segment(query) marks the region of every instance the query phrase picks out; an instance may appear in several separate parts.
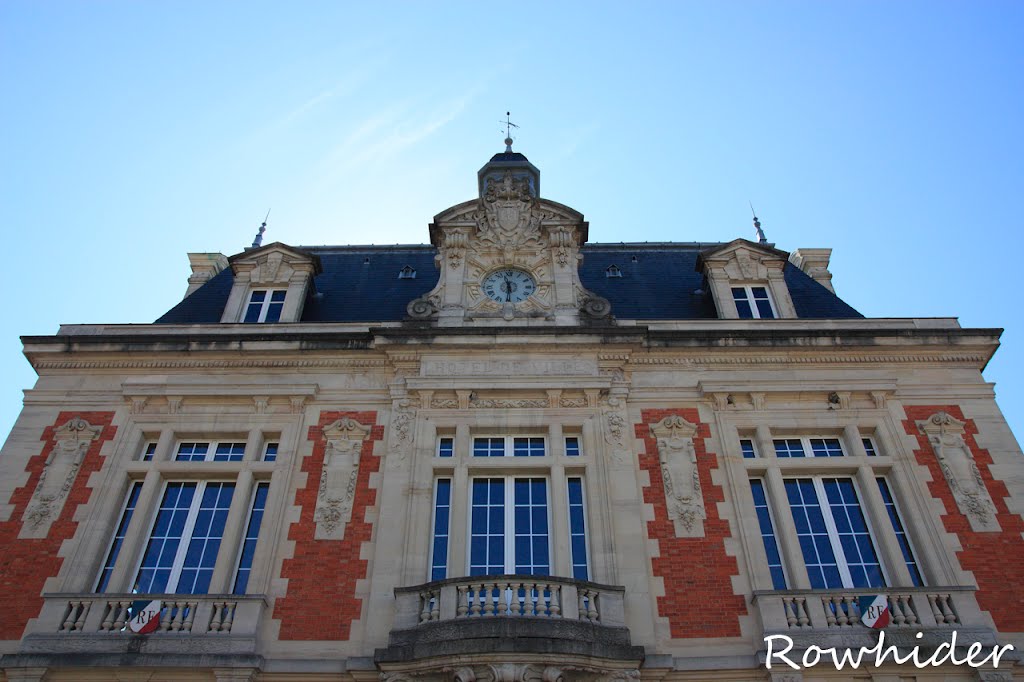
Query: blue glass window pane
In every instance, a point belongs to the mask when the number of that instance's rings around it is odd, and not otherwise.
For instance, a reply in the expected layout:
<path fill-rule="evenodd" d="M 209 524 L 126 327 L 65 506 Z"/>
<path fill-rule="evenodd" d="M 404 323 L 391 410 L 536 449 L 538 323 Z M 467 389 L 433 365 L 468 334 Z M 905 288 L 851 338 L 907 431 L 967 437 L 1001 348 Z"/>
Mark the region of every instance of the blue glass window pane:
<path fill-rule="evenodd" d="M 910 546 L 908 538 L 897 511 L 893 497 L 884 478 L 880 477 L 876 480 L 892 526 L 900 546 L 902 553 L 914 586 L 923 586 L 924 582 Z"/>
<path fill-rule="evenodd" d="M 777 457 L 805 457 L 802 443 L 799 439 L 778 439 L 773 441 Z"/>
<path fill-rule="evenodd" d="M 266 502 L 270 483 L 262 482 L 257 485 L 249 515 L 249 520 L 243 542 L 233 588 L 233 594 L 245 594 L 250 574 L 263 516 L 266 508 Z"/>
<path fill-rule="evenodd" d="M 272 292 L 271 301 L 273 303 L 283 303 L 285 299 L 286 295 L 286 290 L 276 290 Z"/>
<path fill-rule="evenodd" d="M 265 323 L 272 323 L 279 322 L 283 308 L 283 304 L 271 302 L 268 307 L 265 319 Z"/>
<path fill-rule="evenodd" d="M 567 456 L 580 456 L 581 452 L 579 438 L 577 437 L 569 437 L 565 439 L 565 452 Z"/>
<path fill-rule="evenodd" d="M 751 307 L 748 301 L 744 297 L 744 299 L 736 301 L 736 306 L 739 319 L 752 319 L 753 315 Z"/>
<path fill-rule="evenodd" d="M 774 313 L 771 307 L 769 300 L 765 299 L 756 299 L 756 303 L 758 314 L 761 319 L 774 319 Z"/>
<path fill-rule="evenodd" d="M 109 551 L 98 581 L 95 591 L 102 592 L 106 590 L 116 561 L 125 538 L 127 529 L 134 512 L 142 486 L 142 482 L 135 482 L 130 489 L 125 503 L 124 508 Z"/>
<path fill-rule="evenodd" d="M 865 438 L 861 440 L 867 456 L 876 456 L 878 454 L 873 442 L 870 438 Z"/>
<path fill-rule="evenodd" d="M 756 452 L 752 441 L 748 439 L 744 439 L 740 441 L 742 457 L 747 459 L 756 458 Z"/>
<path fill-rule="evenodd" d="M 571 557 L 573 568 L 573 576 L 578 579 L 589 579 L 589 571 L 586 546 L 586 526 L 582 478 L 572 477 L 567 480 L 569 504 L 569 522 Z"/>
<path fill-rule="evenodd" d="M 279 444 L 275 442 L 271 442 L 266 444 L 263 460 L 271 462 L 276 461 L 278 450 Z"/>
<path fill-rule="evenodd" d="M 440 438 L 438 444 L 438 457 L 452 457 L 454 450 L 454 438 Z"/>

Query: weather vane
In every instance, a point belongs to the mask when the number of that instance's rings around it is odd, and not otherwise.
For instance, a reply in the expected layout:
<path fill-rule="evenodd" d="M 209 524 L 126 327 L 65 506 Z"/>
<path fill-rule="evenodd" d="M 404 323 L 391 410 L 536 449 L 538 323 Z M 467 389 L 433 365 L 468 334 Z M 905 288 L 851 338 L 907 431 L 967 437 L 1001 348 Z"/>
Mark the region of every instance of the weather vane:
<path fill-rule="evenodd" d="M 498 121 L 506 126 L 506 136 L 505 140 L 506 148 L 506 153 L 512 152 L 511 146 L 513 142 L 511 135 L 511 129 L 514 128 L 518 129 L 520 127 L 510 121 L 510 112 L 506 112 L 506 121 L 502 122 Z"/>

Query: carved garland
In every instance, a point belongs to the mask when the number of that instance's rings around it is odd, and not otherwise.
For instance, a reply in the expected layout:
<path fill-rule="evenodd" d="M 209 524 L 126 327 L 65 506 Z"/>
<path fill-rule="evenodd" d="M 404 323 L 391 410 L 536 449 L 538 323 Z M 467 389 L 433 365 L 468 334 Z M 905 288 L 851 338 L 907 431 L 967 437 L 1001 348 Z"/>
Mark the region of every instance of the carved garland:
<path fill-rule="evenodd" d="M 977 465 L 964 437 L 966 423 L 959 420 L 944 411 L 939 411 L 926 420 L 917 422 L 917 426 L 927 437 L 937 458 L 942 472 L 951 490 L 958 508 L 967 517 L 974 531 L 1001 531 L 996 515 L 996 511 Z"/>
<path fill-rule="evenodd" d="M 345 524 L 350 521 L 358 476 L 360 457 L 363 443 L 371 433 L 371 428 L 345 416 L 322 429 L 326 443 L 326 451 L 318 491 L 315 515 L 317 539 L 343 539 Z"/>
<path fill-rule="evenodd" d="M 677 537 L 698 537 L 703 535 L 703 521 L 706 516 L 693 439 L 699 428 L 678 415 L 672 415 L 651 426 L 650 430 L 657 440 L 658 451 L 669 518 L 675 523 Z"/>
<path fill-rule="evenodd" d="M 102 434 L 102 427 L 92 425 L 83 418 L 73 418 L 54 431 L 55 443 L 45 462 L 32 498 L 23 515 L 23 523 L 32 535 L 45 536 L 51 523 L 59 514 L 75 480 L 82 461 L 90 446 Z"/>

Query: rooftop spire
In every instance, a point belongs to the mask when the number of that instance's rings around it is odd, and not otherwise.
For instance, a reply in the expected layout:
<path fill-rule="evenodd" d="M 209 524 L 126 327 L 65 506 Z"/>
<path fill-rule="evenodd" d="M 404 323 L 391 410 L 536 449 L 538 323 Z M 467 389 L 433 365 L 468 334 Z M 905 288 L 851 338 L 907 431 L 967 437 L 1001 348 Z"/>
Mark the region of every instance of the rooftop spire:
<path fill-rule="evenodd" d="M 505 153 L 512 153 L 512 148 L 513 140 L 511 136 L 511 129 L 520 127 L 510 121 L 510 112 L 506 111 L 506 121 L 503 122 L 506 128 L 506 137 L 504 141 L 506 148 Z"/>
<path fill-rule="evenodd" d="M 253 242 L 252 243 L 251 248 L 260 248 L 262 241 L 264 232 L 266 231 L 267 221 L 269 217 L 270 210 L 269 208 L 264 220 L 258 230 L 258 232 Z"/>
<path fill-rule="evenodd" d="M 753 217 L 753 223 L 757 238 L 759 244 L 766 244 L 767 240 L 765 234 L 761 228 L 761 224 L 751 203 L 748 199 L 748 204 L 750 204 Z"/>

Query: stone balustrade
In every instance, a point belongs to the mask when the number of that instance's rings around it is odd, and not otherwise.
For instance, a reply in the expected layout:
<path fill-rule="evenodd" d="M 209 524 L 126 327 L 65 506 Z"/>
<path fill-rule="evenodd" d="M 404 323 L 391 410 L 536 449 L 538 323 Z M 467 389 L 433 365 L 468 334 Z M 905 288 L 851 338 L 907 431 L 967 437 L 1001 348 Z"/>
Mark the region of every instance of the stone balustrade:
<path fill-rule="evenodd" d="M 50 637 L 58 635 L 70 638 L 79 638 L 96 635 L 111 637 L 118 635 L 134 635 L 128 625 L 133 615 L 131 607 L 133 602 L 159 600 L 161 604 L 158 627 L 148 637 L 195 635 L 208 635 L 254 637 L 263 611 L 266 605 L 264 597 L 257 595 L 185 595 L 163 594 L 104 594 L 46 594 L 42 612 L 30 630 L 34 635 Z"/>
<path fill-rule="evenodd" d="M 521 575 L 487 576 L 455 578 L 395 590 L 397 603 L 396 628 L 406 628 L 420 624 L 456 619 L 502 617 L 533 617 L 576 620 L 611 626 L 624 625 L 623 600 L 624 588 L 558 577 Z"/>
<path fill-rule="evenodd" d="M 755 592 L 753 600 L 760 612 L 765 631 L 804 630 L 829 630 L 839 628 L 865 628 L 861 621 L 859 598 L 863 596 L 885 595 L 888 601 L 891 619 L 889 627 L 904 628 L 952 627 L 963 625 L 984 625 L 977 617 L 978 608 L 973 595 L 974 588 L 954 587 L 922 587 L 918 588 L 880 588 L 825 590 L 795 590 Z"/>

